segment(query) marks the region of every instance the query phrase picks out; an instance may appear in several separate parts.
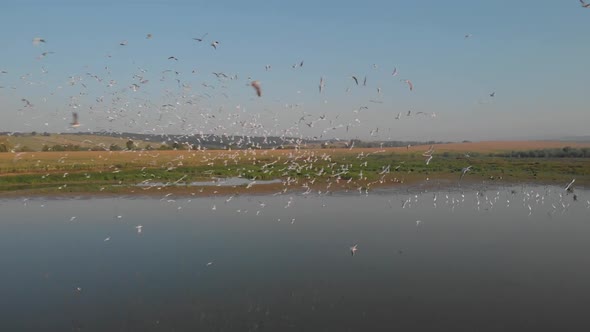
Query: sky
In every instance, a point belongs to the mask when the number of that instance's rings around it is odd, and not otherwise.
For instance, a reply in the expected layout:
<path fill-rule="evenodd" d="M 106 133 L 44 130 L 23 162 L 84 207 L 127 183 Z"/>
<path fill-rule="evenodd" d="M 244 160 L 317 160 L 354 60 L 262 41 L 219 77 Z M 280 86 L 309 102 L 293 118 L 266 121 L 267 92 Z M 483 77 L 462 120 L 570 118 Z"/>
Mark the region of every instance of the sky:
<path fill-rule="evenodd" d="M 590 88 L 590 8 L 582 8 L 577 0 L 495 1 L 450 0 L 446 1 L 270 1 L 24 1 L 3 1 L 0 5 L 0 131 L 40 131 L 57 132 L 116 131 L 149 133 L 279 135 L 323 138 L 379 140 L 442 140 L 544 139 L 588 135 Z M 78 112 L 81 126 L 73 129 L 70 125 L 72 112 Z M 257 97 L 249 82 L 259 80 L 263 93 Z M 46 42 L 35 46 L 32 39 L 41 36 Z M 231 78 L 217 78 L 212 72 L 222 72 Z M 324 79 L 323 93 L 318 92 L 320 77 Z M 411 80 L 415 89 L 410 91 L 405 80 Z M 356 76 L 361 83 L 357 86 L 351 76 Z M 191 39 L 204 36 L 202 43 Z M 218 40 L 217 50 L 209 45 Z M 54 52 L 40 58 L 42 52 Z"/>

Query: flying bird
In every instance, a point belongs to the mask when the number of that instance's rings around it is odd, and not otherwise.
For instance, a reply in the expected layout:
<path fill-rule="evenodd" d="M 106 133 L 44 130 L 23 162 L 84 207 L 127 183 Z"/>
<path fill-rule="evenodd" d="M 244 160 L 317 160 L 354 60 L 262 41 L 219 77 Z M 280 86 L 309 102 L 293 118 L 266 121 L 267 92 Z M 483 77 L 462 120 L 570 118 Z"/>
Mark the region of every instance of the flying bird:
<path fill-rule="evenodd" d="M 204 35 L 199 38 L 193 38 L 191 39 L 195 40 L 199 42 L 202 42 L 204 38 L 205 37 L 209 34 L 207 33 L 204 34 Z"/>
<path fill-rule="evenodd" d="M 324 82 L 323 77 L 320 78 L 319 89 L 319 93 L 323 93 L 322 92 L 324 86 Z"/>
<path fill-rule="evenodd" d="M 255 90 L 258 97 L 261 97 L 262 93 L 261 86 L 259 81 L 253 81 L 252 80 L 251 85 Z"/>
<path fill-rule="evenodd" d="M 178 61 L 178 59 L 176 57 L 172 56 L 168 57 L 168 60 L 173 60 Z"/>
<path fill-rule="evenodd" d="M 78 116 L 77 112 L 73 112 L 72 115 L 72 123 L 70 125 L 75 128 L 80 126 L 80 124 L 78 120 Z"/>
<path fill-rule="evenodd" d="M 50 51 L 48 52 L 44 52 L 37 58 L 40 59 L 41 59 L 50 54 L 54 54 L 54 52 Z"/>
<path fill-rule="evenodd" d="M 494 96 L 495 98 L 495 92 L 493 92 L 488 95 L 493 98 Z"/>
<path fill-rule="evenodd" d="M 355 82 L 357 86 L 359 83 L 358 84 L 358 79 L 354 76 L 352 76 L 352 78 Z"/>
<path fill-rule="evenodd" d="M 152 34 L 147 34 L 146 37 L 146 39 L 151 39 L 153 37 Z"/>
<path fill-rule="evenodd" d="M 579 0 L 581 4 L 582 7 L 585 8 L 590 8 L 590 3 L 585 3 L 585 1 L 583 0 Z"/>
<path fill-rule="evenodd" d="M 575 180 L 574 178 L 566 187 L 564 190 L 567 191 L 569 191 L 573 184 L 574 184 Z"/>
<path fill-rule="evenodd" d="M 215 50 L 219 44 L 219 42 L 217 41 L 213 41 L 211 44 L 211 45 Z"/>
<path fill-rule="evenodd" d="M 398 72 L 397 73 L 397 69 L 395 66 L 394 69 L 392 73 L 392 76 L 397 76 Z"/>
<path fill-rule="evenodd" d="M 46 41 L 42 38 L 38 37 L 34 37 L 32 41 L 33 45 L 37 46 L 41 43 L 46 43 Z"/>
<path fill-rule="evenodd" d="M 356 244 L 351 247 L 350 248 L 351 256 L 354 256 L 356 252 L 358 249 L 358 244 Z"/>
<path fill-rule="evenodd" d="M 471 36 L 472 38 L 472 34 L 467 34 L 463 37 L 466 39 L 470 38 Z"/>
<path fill-rule="evenodd" d="M 413 85 L 411 81 L 406 79 L 407 80 L 401 80 L 401 81 L 406 83 L 407 84 L 408 84 L 410 92 L 411 91 L 413 91 Z"/>
<path fill-rule="evenodd" d="M 128 42 L 126 41 L 128 40 L 123 40 L 125 41 L 122 41 L 118 44 L 121 46 L 126 46 Z"/>
<path fill-rule="evenodd" d="M 363 86 L 366 86 L 367 81 L 367 77 L 366 76 L 364 77 Z"/>
<path fill-rule="evenodd" d="M 28 100 L 24 98 L 22 98 L 21 101 L 25 103 L 25 107 L 33 107 L 34 105 Z"/>
<path fill-rule="evenodd" d="M 140 234 L 142 233 L 142 230 L 143 226 L 141 225 L 139 225 L 135 227 L 137 229 L 137 233 Z"/>
<path fill-rule="evenodd" d="M 471 165 L 462 169 L 462 173 L 460 177 L 460 180 L 464 177 L 467 172 L 471 170 L 472 166 Z"/>

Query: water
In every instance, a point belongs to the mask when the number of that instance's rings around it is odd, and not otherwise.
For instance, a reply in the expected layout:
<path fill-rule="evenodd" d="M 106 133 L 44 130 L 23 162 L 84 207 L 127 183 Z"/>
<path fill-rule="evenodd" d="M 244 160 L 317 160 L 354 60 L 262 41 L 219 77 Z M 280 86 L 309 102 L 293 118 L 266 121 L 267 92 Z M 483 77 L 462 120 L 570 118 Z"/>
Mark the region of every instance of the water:
<path fill-rule="evenodd" d="M 250 180 L 245 178 L 235 177 L 229 178 L 213 178 L 213 180 L 207 181 L 196 181 L 187 183 L 183 182 L 166 183 L 160 182 L 142 182 L 136 185 L 142 187 L 154 187 L 177 186 L 188 186 L 192 187 L 197 186 L 203 187 L 210 186 L 238 186 L 258 184 L 269 184 L 280 183 L 283 181 L 280 179 L 266 180 Z"/>
<path fill-rule="evenodd" d="M 577 190 L 578 202 L 563 192 L 563 188 L 545 187 L 488 188 L 485 192 L 450 190 L 428 191 L 381 190 L 370 193 L 341 193 L 328 196 L 289 194 L 274 196 L 192 197 L 132 198 L 56 199 L 33 198 L 0 200 L 0 306 L 2 331 L 390 331 L 543 331 L 588 330 L 587 307 L 590 302 L 590 240 L 590 192 Z M 353 258 L 348 247 L 358 243 L 358 251 Z M 136 225 L 143 225 L 141 234 L 137 232 Z"/>

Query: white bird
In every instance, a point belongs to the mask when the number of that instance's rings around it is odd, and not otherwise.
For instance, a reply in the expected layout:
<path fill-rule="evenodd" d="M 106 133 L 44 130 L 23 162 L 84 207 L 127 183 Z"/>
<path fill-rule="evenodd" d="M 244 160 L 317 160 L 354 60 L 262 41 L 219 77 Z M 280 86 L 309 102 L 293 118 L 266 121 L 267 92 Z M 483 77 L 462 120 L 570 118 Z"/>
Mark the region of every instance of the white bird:
<path fill-rule="evenodd" d="M 422 221 L 420 220 L 416 220 L 416 226 L 419 227 L 419 225 L 420 225 Z"/>
<path fill-rule="evenodd" d="M 467 172 L 471 170 L 472 166 L 471 165 L 462 169 L 462 173 L 460 177 L 460 180 L 464 177 Z"/>
<path fill-rule="evenodd" d="M 211 262 L 209 262 L 205 265 L 207 266 L 211 266 L 213 264 L 212 260 Z"/>
<path fill-rule="evenodd" d="M 32 41 L 33 45 L 37 46 L 41 43 L 46 43 L 46 42 L 43 38 L 39 37 L 34 37 Z"/>
<path fill-rule="evenodd" d="M 356 244 L 351 247 L 350 248 L 351 255 L 352 255 L 353 257 L 358 249 L 358 244 Z"/>
<path fill-rule="evenodd" d="M 108 237 L 104 239 L 104 242 L 110 241 L 110 237 Z"/>
<path fill-rule="evenodd" d="M 219 44 L 219 42 L 217 41 L 213 41 L 211 44 L 211 45 L 215 50 Z"/>
<path fill-rule="evenodd" d="M 567 191 L 569 190 L 575 181 L 575 177 L 565 188 L 564 190 Z"/>
<path fill-rule="evenodd" d="M 407 84 L 408 84 L 410 92 L 411 91 L 413 91 L 413 83 L 409 80 L 405 79 L 407 80 L 401 80 L 401 81 L 406 83 Z"/>
<path fill-rule="evenodd" d="M 140 234 L 142 233 L 142 230 L 143 226 L 141 225 L 139 225 L 135 227 L 137 229 L 137 233 Z"/>

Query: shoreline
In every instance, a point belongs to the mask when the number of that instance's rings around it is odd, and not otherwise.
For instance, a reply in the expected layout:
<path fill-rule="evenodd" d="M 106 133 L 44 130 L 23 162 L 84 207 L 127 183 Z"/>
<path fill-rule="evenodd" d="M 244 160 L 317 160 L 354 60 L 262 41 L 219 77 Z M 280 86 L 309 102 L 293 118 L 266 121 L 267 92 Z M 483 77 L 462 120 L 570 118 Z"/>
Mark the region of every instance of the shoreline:
<path fill-rule="evenodd" d="M 528 186 L 534 185 L 541 186 L 556 186 L 567 185 L 559 181 L 554 180 L 512 179 L 498 179 L 492 180 L 488 178 L 478 177 L 465 178 L 460 181 L 456 180 L 456 174 L 427 179 L 422 176 L 411 176 L 397 181 L 369 182 L 356 182 L 348 183 L 342 180 L 335 182 L 317 182 L 313 184 L 298 183 L 301 179 L 287 185 L 285 181 L 266 184 L 255 184 L 249 187 L 245 185 L 224 186 L 220 185 L 188 186 L 157 186 L 144 188 L 137 186 L 112 187 L 108 188 L 117 190 L 72 190 L 58 191 L 56 187 L 40 189 L 29 189 L 0 192 L 0 199 L 36 198 L 43 197 L 51 199 L 66 198 L 100 198 L 123 197 L 133 198 L 150 197 L 159 197 L 169 194 L 179 197 L 218 197 L 230 195 L 247 195 L 256 196 L 294 194 L 328 194 L 352 192 L 366 192 L 367 188 L 369 193 L 376 189 L 385 189 L 390 190 L 394 188 L 407 191 L 415 189 L 459 189 L 463 187 L 471 189 L 475 187 Z M 579 181 L 575 184 L 582 189 L 586 189 L 589 181 Z"/>

